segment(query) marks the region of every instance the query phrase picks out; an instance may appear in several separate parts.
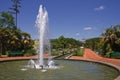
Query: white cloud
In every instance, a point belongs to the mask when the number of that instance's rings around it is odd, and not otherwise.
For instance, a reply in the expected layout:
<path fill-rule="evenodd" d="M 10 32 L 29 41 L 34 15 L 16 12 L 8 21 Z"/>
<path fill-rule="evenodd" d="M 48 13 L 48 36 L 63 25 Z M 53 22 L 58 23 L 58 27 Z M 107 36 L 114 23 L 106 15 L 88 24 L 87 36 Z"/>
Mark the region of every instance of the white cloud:
<path fill-rule="evenodd" d="M 66 35 L 69 35 L 69 33 L 66 33 Z"/>
<path fill-rule="evenodd" d="M 81 34 L 77 33 L 76 32 L 76 36 L 79 36 Z"/>
<path fill-rule="evenodd" d="M 99 11 L 104 10 L 105 7 L 102 5 L 93 9 L 96 11 Z"/>
<path fill-rule="evenodd" d="M 92 30 L 94 28 L 90 27 L 85 27 L 84 30 Z"/>

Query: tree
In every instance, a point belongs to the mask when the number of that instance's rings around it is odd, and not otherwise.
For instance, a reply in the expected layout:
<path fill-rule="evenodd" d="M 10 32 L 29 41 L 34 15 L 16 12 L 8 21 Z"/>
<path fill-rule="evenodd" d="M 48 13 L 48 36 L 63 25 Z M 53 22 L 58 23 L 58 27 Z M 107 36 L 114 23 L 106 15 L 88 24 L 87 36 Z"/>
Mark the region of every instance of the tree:
<path fill-rule="evenodd" d="M 113 28 L 113 29 L 115 32 L 115 39 L 114 43 L 113 50 L 116 51 L 120 52 L 120 25 L 115 25 Z"/>
<path fill-rule="evenodd" d="M 66 38 L 65 40 L 64 36 L 60 36 L 58 39 L 59 46 L 64 49 L 65 47 L 66 49 Z"/>
<path fill-rule="evenodd" d="M 16 30 L 10 30 L 12 31 L 12 35 L 10 39 L 9 44 L 10 45 L 9 48 L 11 45 L 10 51 L 15 51 L 19 49 L 20 50 L 22 50 L 21 46 L 22 48 L 22 40 L 21 42 L 22 38 L 22 34 L 21 33 L 22 31 L 18 29 L 14 29 Z"/>
<path fill-rule="evenodd" d="M 103 49 L 104 53 L 108 53 L 107 52 L 112 50 L 113 51 L 119 51 L 120 53 L 120 25 L 117 25 L 106 29 L 104 32 L 103 34 L 102 32 L 102 41 L 104 45 L 103 44 Z M 109 51 L 108 49 L 109 46 Z"/>
<path fill-rule="evenodd" d="M 85 46 L 93 50 L 98 50 L 98 45 L 100 42 L 101 38 L 89 38 L 91 39 L 87 39 L 85 42 Z"/>
<path fill-rule="evenodd" d="M 4 28 L 0 27 L 0 54 L 1 52 L 4 56 L 5 55 L 7 50 L 9 41 L 11 36 L 11 32 L 10 29 L 6 28 Z"/>
<path fill-rule="evenodd" d="M 12 37 L 13 37 L 12 34 L 13 33 L 12 30 L 14 26 L 15 28 L 14 22 L 14 18 L 11 13 L 7 12 L 2 12 L 0 15 L 0 52 L 3 54 L 5 54 L 7 50 L 9 45 L 8 44 Z"/>
<path fill-rule="evenodd" d="M 13 25 L 15 28 L 14 22 L 14 18 L 11 13 L 7 12 L 1 12 L 0 15 L 0 27 L 2 27 L 13 28 Z"/>
<path fill-rule="evenodd" d="M 115 25 L 117 26 L 113 26 L 115 27 L 113 28 L 115 32 L 115 33 L 116 37 L 115 35 L 116 41 L 114 42 L 120 46 L 120 25 Z"/>
<path fill-rule="evenodd" d="M 22 39 L 22 43 L 24 50 L 27 49 L 25 50 L 29 49 L 29 44 L 31 40 L 31 38 L 30 34 L 26 33 L 28 32 L 23 32 L 21 33 Z"/>
<path fill-rule="evenodd" d="M 31 39 L 31 37 L 29 33 L 21 31 L 21 30 L 17 28 L 14 24 L 14 18 L 11 13 L 7 12 L 2 12 L 0 15 L 0 53 L 5 54 L 6 54 L 7 51 L 21 51 L 25 49 L 30 49 L 32 48 L 34 43 L 33 42 Z"/>
<path fill-rule="evenodd" d="M 50 40 L 52 41 L 52 47 L 55 48 L 61 48 L 63 49 L 68 48 L 72 48 L 79 47 L 83 44 L 81 42 L 72 38 L 65 38 L 64 36 L 60 36 L 58 39 L 54 39 Z"/>
<path fill-rule="evenodd" d="M 11 12 L 14 14 L 15 14 L 16 18 L 16 27 L 17 25 L 17 17 L 19 12 L 20 14 L 19 8 L 21 7 L 20 4 L 21 4 L 20 1 L 22 0 L 11 0 L 13 3 L 12 8 L 9 8 L 15 12 Z"/>

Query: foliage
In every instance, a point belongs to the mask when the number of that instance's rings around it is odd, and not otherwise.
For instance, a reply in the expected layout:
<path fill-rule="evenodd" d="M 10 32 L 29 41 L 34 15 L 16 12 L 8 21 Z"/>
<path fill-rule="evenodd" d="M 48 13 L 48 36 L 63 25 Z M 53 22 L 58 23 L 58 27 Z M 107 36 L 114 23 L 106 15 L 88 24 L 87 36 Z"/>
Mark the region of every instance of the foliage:
<path fill-rule="evenodd" d="M 14 24 L 14 18 L 11 13 L 7 12 L 3 12 L 1 13 L 0 14 L 0 27 L 15 28 L 13 27 L 15 27 Z"/>
<path fill-rule="evenodd" d="M 99 46 L 99 45 L 101 38 L 90 38 L 92 39 L 87 39 L 85 42 L 85 47 L 87 47 L 93 50 L 98 50 Z"/>
<path fill-rule="evenodd" d="M 36 55 L 37 54 L 35 49 L 29 49 L 28 51 L 27 49 L 24 53 L 24 56 L 29 56 Z"/>
<path fill-rule="evenodd" d="M 7 12 L 2 12 L 0 15 L 0 53 L 3 55 L 5 55 L 7 51 L 15 51 L 22 50 L 20 51 L 25 50 L 23 51 L 30 49 L 34 48 L 33 47 L 34 42 L 31 40 L 31 37 L 29 33 L 25 32 L 22 31 L 15 26 L 14 22 L 14 18 L 11 13 Z"/>
<path fill-rule="evenodd" d="M 106 57 L 112 57 L 110 56 L 112 51 L 119 52 L 120 52 L 120 25 L 116 25 L 114 26 L 113 26 L 109 28 L 105 29 L 105 31 L 100 35 L 103 37 L 99 38 L 95 38 L 87 39 L 85 42 L 85 46 L 97 52 Z"/>
<path fill-rule="evenodd" d="M 59 50 L 55 49 L 52 50 L 52 55 L 54 56 L 58 56 L 60 52 Z"/>
<path fill-rule="evenodd" d="M 63 36 L 61 36 L 57 39 L 52 39 L 51 41 L 53 50 L 54 49 L 55 49 L 62 48 L 60 49 L 71 48 L 79 47 L 83 44 L 81 42 L 72 38 L 66 38 Z"/>
<path fill-rule="evenodd" d="M 9 41 L 10 35 L 11 37 L 11 32 L 8 28 L 4 28 L 0 27 L 0 53 L 3 55 L 5 55 L 6 51 L 8 46 L 7 46 Z"/>
<path fill-rule="evenodd" d="M 84 52 L 85 51 L 75 50 L 73 52 L 74 57 L 75 56 L 83 56 Z"/>
<path fill-rule="evenodd" d="M 61 36 L 57 39 L 53 39 L 51 40 L 53 51 L 52 50 L 52 55 L 58 55 L 68 53 L 70 53 L 72 49 L 76 48 L 80 48 L 80 47 L 83 43 L 79 41 L 72 38 L 66 38 L 63 36 Z"/>
<path fill-rule="evenodd" d="M 103 34 L 102 32 L 102 42 L 104 45 L 103 46 L 103 50 L 104 54 L 109 53 L 107 52 L 113 51 L 120 52 L 120 25 L 117 25 L 106 29 L 104 32 Z M 109 48 L 108 49 L 108 47 L 109 47 Z"/>

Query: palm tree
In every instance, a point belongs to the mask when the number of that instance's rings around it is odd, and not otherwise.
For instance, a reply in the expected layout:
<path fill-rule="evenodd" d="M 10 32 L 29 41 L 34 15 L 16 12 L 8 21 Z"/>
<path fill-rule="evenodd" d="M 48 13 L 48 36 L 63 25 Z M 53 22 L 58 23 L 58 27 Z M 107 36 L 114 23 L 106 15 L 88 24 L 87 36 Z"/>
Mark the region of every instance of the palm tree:
<path fill-rule="evenodd" d="M 106 50 L 107 46 L 110 46 L 110 49 L 114 51 L 120 51 L 119 49 L 120 47 L 120 25 L 116 25 L 116 26 L 106 29 L 102 35 L 103 39 L 102 40 L 104 44 L 104 46 L 103 47 L 105 52 L 108 52 Z"/>
<path fill-rule="evenodd" d="M 115 32 L 115 42 L 114 49 L 115 51 L 119 51 L 120 53 L 120 25 L 115 25 L 117 26 L 113 26 L 115 27 L 113 28 Z"/>
<path fill-rule="evenodd" d="M 15 14 L 16 18 L 16 27 L 17 25 L 17 17 L 19 12 L 20 14 L 19 8 L 21 7 L 20 4 L 21 4 L 20 1 L 22 0 L 11 0 L 13 3 L 12 8 L 9 8 L 15 12 L 11 12 L 14 14 Z"/>
<path fill-rule="evenodd" d="M 103 34 L 102 32 L 102 37 L 103 37 L 102 41 L 104 45 L 103 46 L 103 53 L 105 54 L 107 51 L 107 47 L 109 43 L 110 45 L 110 49 L 112 49 L 112 45 L 114 44 L 114 37 L 115 37 L 113 29 L 112 31 L 112 26 L 111 28 L 107 28 L 104 32 Z"/>

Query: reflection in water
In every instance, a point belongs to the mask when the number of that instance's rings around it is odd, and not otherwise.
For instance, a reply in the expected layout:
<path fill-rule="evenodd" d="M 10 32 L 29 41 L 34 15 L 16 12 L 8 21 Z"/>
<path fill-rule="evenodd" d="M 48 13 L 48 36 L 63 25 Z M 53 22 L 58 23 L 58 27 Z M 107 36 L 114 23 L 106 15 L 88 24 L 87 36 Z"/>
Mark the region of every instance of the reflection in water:
<path fill-rule="evenodd" d="M 23 65 L 26 65 L 28 61 L 18 61 L 6 62 L 0 63 L 0 80 L 89 80 L 87 79 L 92 80 L 114 80 L 119 74 L 119 72 L 113 68 L 103 65 L 91 62 L 77 61 L 60 60 L 55 60 L 56 63 L 61 65 L 59 66 L 62 68 L 56 69 L 47 69 L 42 71 L 34 68 L 30 69 Z M 46 60 L 45 60 L 46 62 L 48 61 Z"/>

